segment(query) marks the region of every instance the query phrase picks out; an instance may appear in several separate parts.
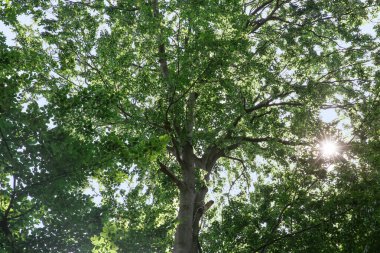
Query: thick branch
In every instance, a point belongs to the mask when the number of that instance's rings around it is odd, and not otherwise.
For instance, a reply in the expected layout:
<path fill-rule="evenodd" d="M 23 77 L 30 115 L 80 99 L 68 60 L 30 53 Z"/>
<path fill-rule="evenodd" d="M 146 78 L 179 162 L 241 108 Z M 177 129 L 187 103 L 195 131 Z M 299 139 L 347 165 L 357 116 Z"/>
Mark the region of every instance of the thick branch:
<path fill-rule="evenodd" d="M 189 142 L 191 140 L 194 126 L 195 120 L 195 103 L 198 96 L 199 95 L 195 92 L 190 93 L 187 103 L 186 114 L 186 116 L 185 131 L 187 139 Z"/>
<path fill-rule="evenodd" d="M 261 108 L 266 107 L 266 108 L 270 107 L 283 106 L 291 106 L 295 107 L 298 106 L 302 106 L 305 104 L 298 102 L 294 102 L 288 101 L 290 102 L 282 102 L 274 103 L 270 103 L 266 105 L 261 107 Z"/>
<path fill-rule="evenodd" d="M 259 138 L 247 137 L 244 136 L 240 137 L 234 137 L 237 139 L 242 141 L 243 142 L 259 143 L 260 142 L 277 142 L 286 145 L 293 146 L 303 145 L 307 145 L 311 144 L 307 142 L 296 141 L 286 140 L 274 137 L 265 137 Z"/>
<path fill-rule="evenodd" d="M 250 122 L 251 124 L 256 120 L 260 118 L 270 114 L 271 112 L 272 114 L 272 110 L 269 110 L 265 112 L 260 114 L 256 114 L 252 115 L 251 119 L 250 117 Z"/>
<path fill-rule="evenodd" d="M 176 184 L 178 188 L 182 188 L 184 187 L 184 183 L 179 179 L 177 177 L 171 170 L 169 170 L 167 166 L 162 163 L 158 161 L 158 163 L 160 167 L 160 171 L 167 175 L 170 179 L 172 182 Z"/>
<path fill-rule="evenodd" d="M 266 7 L 274 1 L 275 0 L 270 0 L 268 1 L 267 1 L 263 3 L 257 7 L 255 9 L 251 10 L 249 15 L 251 16 L 255 16 L 255 15 Z M 254 3 L 252 2 L 256 2 L 256 1 L 252 1 L 246 4 L 247 5 Z"/>
<path fill-rule="evenodd" d="M 165 55 L 166 57 L 166 51 L 164 42 L 162 40 L 161 36 L 161 32 L 160 30 L 159 43 L 158 50 L 159 62 L 162 75 L 165 78 L 163 79 L 168 79 L 169 77 L 169 72 L 168 65 Z M 153 10 L 153 16 L 156 18 L 158 18 L 160 13 L 159 14 L 158 0 L 152 0 Z"/>
<path fill-rule="evenodd" d="M 285 92 L 272 97 L 257 104 L 249 108 L 245 108 L 245 112 L 247 113 L 251 113 L 256 110 L 258 110 L 262 108 L 265 108 L 275 106 L 280 106 L 284 105 L 289 106 L 301 106 L 302 104 L 297 102 L 285 101 L 283 102 L 271 103 L 275 100 L 280 98 L 284 98 L 289 95 L 293 93 L 295 91 L 291 91 L 289 92 Z"/>
<path fill-rule="evenodd" d="M 270 13 L 265 18 L 257 20 L 253 22 L 253 27 L 251 31 L 251 33 L 253 33 L 255 32 L 261 27 L 269 21 L 276 12 L 282 5 L 281 5 L 279 0 L 277 0 L 275 4 L 275 5 Z M 282 3 L 283 4 L 286 2 Z"/>
<path fill-rule="evenodd" d="M 238 115 L 233 122 L 231 127 L 227 132 L 224 138 L 225 139 L 229 139 L 232 135 L 233 131 L 237 126 L 244 116 L 245 115 L 250 114 L 255 111 L 263 108 L 267 108 L 279 106 L 302 106 L 303 104 L 301 103 L 292 101 L 274 102 L 275 100 L 280 98 L 284 98 L 293 93 L 295 91 L 291 91 L 287 92 L 284 92 L 276 95 L 257 104 L 251 107 L 247 108 L 246 101 L 247 100 L 243 99 L 243 104 L 245 113 Z M 265 113 L 258 115 L 256 115 L 252 116 L 250 122 L 252 123 L 253 120 L 260 117 L 270 113 L 271 112 L 265 112 Z M 253 103 L 255 103 L 259 100 L 260 96 L 261 95 L 259 95 L 255 98 Z"/>
<path fill-rule="evenodd" d="M 206 174 L 207 178 L 207 181 L 205 177 L 205 179 L 207 182 L 214 166 L 215 166 L 216 162 L 220 157 L 224 156 L 224 150 L 223 150 L 218 147 L 214 145 L 210 145 L 206 150 L 204 154 L 200 160 L 201 160 L 203 165 L 204 165 L 204 169 L 209 173 Z"/>
<path fill-rule="evenodd" d="M 229 139 L 234 139 L 237 141 L 236 142 L 228 146 L 224 149 L 227 152 L 231 151 L 239 147 L 242 143 L 247 142 L 253 143 L 268 142 L 277 142 L 285 145 L 294 146 L 303 145 L 307 145 L 311 144 L 307 142 L 297 141 L 285 140 L 280 138 L 272 137 L 260 137 L 256 138 L 252 137 L 239 136 L 237 137 L 232 137 Z"/>
<path fill-rule="evenodd" d="M 165 46 L 162 42 L 162 44 L 160 44 L 158 49 L 159 57 L 159 62 L 162 75 L 165 78 L 163 79 L 168 79 L 169 77 L 169 71 L 167 61 L 165 57 L 166 53 Z"/>

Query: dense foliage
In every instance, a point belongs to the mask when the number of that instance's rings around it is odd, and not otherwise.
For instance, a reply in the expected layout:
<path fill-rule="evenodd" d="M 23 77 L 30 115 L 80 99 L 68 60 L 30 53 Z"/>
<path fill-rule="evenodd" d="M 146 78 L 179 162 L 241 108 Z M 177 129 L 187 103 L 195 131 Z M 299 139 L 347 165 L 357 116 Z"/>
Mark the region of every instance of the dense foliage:
<path fill-rule="evenodd" d="M 380 85 L 378 39 L 379 27 L 370 22 L 378 16 L 378 1 L 345 1 L 310 0 L 226 1 L 149 0 L 16 1 L 2 1 L 0 12 L 1 26 L 10 28 L 17 38 L 9 45 L 4 34 L 0 38 L 0 249 L 6 252 L 336 252 L 377 252 L 380 240 Z M 319 148 L 326 138 L 338 142 L 339 154 L 330 157 L 323 156 Z M 339 115 L 336 119 L 328 122 L 320 117 L 333 110 Z"/>

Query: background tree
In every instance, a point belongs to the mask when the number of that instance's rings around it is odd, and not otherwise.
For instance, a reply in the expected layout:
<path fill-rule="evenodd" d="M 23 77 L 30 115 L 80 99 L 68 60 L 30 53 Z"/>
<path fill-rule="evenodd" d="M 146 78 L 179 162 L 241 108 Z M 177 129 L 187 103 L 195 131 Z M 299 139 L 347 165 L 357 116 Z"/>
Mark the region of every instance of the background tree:
<path fill-rule="evenodd" d="M 319 118 L 320 109 L 337 108 L 350 112 L 364 103 L 363 98 L 376 91 L 376 45 L 375 38 L 361 31 L 360 25 L 378 11 L 374 1 L 317 1 L 153 1 L 88 1 L 42 2 L 41 6 L 16 5 L 21 10 L 26 10 L 35 22 L 35 26 L 23 26 L 11 19 L 18 34 L 19 48 L 32 49 L 37 57 L 33 60 L 47 69 L 29 69 L 39 74 L 33 77 L 33 94 L 43 96 L 48 102 L 45 116 L 67 135 L 65 141 L 73 140 L 74 146 L 91 156 L 102 162 L 91 168 L 90 173 L 80 175 L 95 178 L 103 187 L 103 204 L 110 214 L 99 237 L 93 237 L 94 251 L 108 250 L 167 251 L 172 242 L 174 252 L 200 252 L 201 221 L 212 197 L 220 207 L 224 200 L 217 195 L 238 184 L 240 195 L 253 205 L 252 210 L 245 202 L 235 200 L 221 213 L 238 224 L 244 217 L 232 210 L 240 208 L 250 213 L 257 208 L 259 213 L 252 224 L 238 238 L 249 237 L 251 241 L 245 241 L 234 248 L 231 235 L 237 230 L 227 222 L 210 227 L 210 236 L 220 227 L 228 235 L 225 244 L 207 245 L 210 251 L 220 251 L 219 245 L 235 251 L 254 250 L 265 251 L 282 237 L 289 237 L 293 233 L 310 233 L 313 226 L 338 223 L 340 227 L 328 226 L 319 241 L 352 222 L 353 217 L 343 218 L 350 211 L 347 197 L 340 191 L 349 187 L 350 172 L 325 172 L 323 159 L 316 159 L 314 147 L 320 140 L 334 133 Z M 133 233 L 141 232 L 148 238 L 147 230 L 156 231 L 147 241 L 130 244 L 125 240 L 134 240 Z M 295 252 L 312 241 L 313 237 L 285 245 Z M 351 157 L 342 156 L 341 169 L 350 171 Z M 86 162 L 81 161 L 74 165 L 85 169 Z M 331 244 L 322 250 L 338 250 Z M 335 192 L 326 192 L 325 183 Z M 340 197 L 344 203 L 333 206 Z M 129 182 L 129 187 L 119 187 L 124 182 Z M 319 206 L 322 197 L 329 199 Z M 252 186 L 255 176 L 260 179 Z M 257 166 L 261 160 L 266 166 Z M 209 187 L 213 194 L 207 195 Z M 8 3 L 4 8 L 12 9 Z"/>
<path fill-rule="evenodd" d="M 0 252 L 90 252 L 93 246 L 90 237 L 99 233 L 102 226 L 102 220 L 101 209 L 94 206 L 89 197 L 83 194 L 78 187 L 86 184 L 90 169 L 89 156 L 93 150 L 89 145 L 69 136 L 62 128 L 49 126 L 49 121 L 52 116 L 33 91 L 39 85 L 34 83 L 36 76 L 43 74 L 45 70 L 40 63 L 39 55 L 31 49 L 10 47 L 5 44 L 5 38 L 2 34 L 0 38 L 0 90 L 0 234 Z"/>

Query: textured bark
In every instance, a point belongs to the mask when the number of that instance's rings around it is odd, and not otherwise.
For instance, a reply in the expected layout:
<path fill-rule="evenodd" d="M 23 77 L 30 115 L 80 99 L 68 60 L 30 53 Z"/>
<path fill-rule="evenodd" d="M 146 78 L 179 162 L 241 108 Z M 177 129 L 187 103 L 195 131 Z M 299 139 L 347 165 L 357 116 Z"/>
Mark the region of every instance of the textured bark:
<path fill-rule="evenodd" d="M 191 253 L 198 253 L 200 250 L 199 234 L 200 232 L 200 222 L 203 215 L 205 211 L 204 206 L 205 208 L 205 197 L 208 190 L 207 186 L 203 186 L 196 194 L 196 195 L 194 203 L 193 226 L 192 245 Z"/>
<path fill-rule="evenodd" d="M 196 100 L 199 95 L 195 92 L 191 92 L 188 97 L 186 105 L 186 116 L 182 131 L 184 140 L 182 142 L 181 148 L 176 154 L 180 153 L 180 157 L 176 156 L 179 163 L 180 163 L 182 172 L 182 185 L 179 187 L 180 191 L 178 219 L 178 224 L 176 229 L 174 247 L 174 253 L 189 253 L 198 252 L 198 239 L 200 228 L 200 219 L 203 215 L 204 201 L 208 188 L 204 184 L 200 189 L 196 189 L 196 171 L 200 169 L 207 170 L 207 162 L 204 162 L 194 154 L 192 143 L 192 136 L 195 123 L 195 111 Z M 208 181 L 211 172 L 209 171 L 204 181 Z"/>
<path fill-rule="evenodd" d="M 191 248 L 193 239 L 192 236 L 193 229 L 192 227 L 193 223 L 193 219 L 192 215 L 193 215 L 195 193 L 190 188 L 185 190 L 181 190 L 180 195 L 180 203 L 178 215 L 178 223 L 175 235 L 174 253 L 190 253 Z"/>
<path fill-rule="evenodd" d="M 205 211 L 205 198 L 207 191 L 207 187 L 202 187 L 197 193 L 193 190 L 180 190 L 180 206 L 178 216 L 178 221 L 179 223 L 177 227 L 175 238 L 174 253 L 196 253 L 200 252 L 199 236 L 200 230 L 200 222 L 203 215 Z"/>
<path fill-rule="evenodd" d="M 194 203 L 196 194 L 195 193 L 195 182 L 194 157 L 192 147 L 190 143 L 186 143 L 183 148 L 183 157 L 181 166 L 182 172 L 183 186 L 180 190 L 179 206 L 178 217 L 177 215 L 178 223 L 175 235 L 174 249 L 173 253 L 190 253 L 192 245 L 193 239 L 193 223 Z"/>

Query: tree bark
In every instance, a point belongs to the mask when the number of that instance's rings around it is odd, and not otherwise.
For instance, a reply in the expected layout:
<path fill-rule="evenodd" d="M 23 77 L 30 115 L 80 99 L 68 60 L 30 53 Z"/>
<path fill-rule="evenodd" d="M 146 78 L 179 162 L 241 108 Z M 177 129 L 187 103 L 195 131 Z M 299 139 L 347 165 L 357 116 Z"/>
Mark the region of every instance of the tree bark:
<path fill-rule="evenodd" d="M 207 187 L 203 187 L 197 192 L 195 192 L 194 189 L 184 189 L 180 190 L 180 205 L 178 215 L 178 221 L 179 223 L 176 230 L 174 248 L 174 253 L 199 253 L 200 246 L 199 242 L 200 224 L 201 218 L 205 211 L 205 198 L 207 191 Z"/>
<path fill-rule="evenodd" d="M 183 146 L 183 155 L 181 167 L 182 173 L 183 185 L 180 189 L 179 208 L 177 219 L 178 219 L 178 224 L 176 229 L 174 245 L 174 253 L 190 253 L 191 251 L 193 239 L 193 223 L 194 203 L 196 194 L 195 193 L 195 178 L 194 157 L 191 144 L 188 143 Z"/>
<path fill-rule="evenodd" d="M 190 253 L 192 245 L 193 237 L 193 216 L 194 202 L 195 194 L 193 190 L 189 189 L 185 189 L 180 191 L 180 199 L 179 210 L 177 220 L 178 218 L 178 224 L 176 229 L 174 247 L 174 253 Z"/>
<path fill-rule="evenodd" d="M 195 92 L 191 92 L 188 97 L 186 105 L 186 116 L 183 128 L 183 138 L 179 157 L 177 159 L 181 166 L 182 178 L 182 183 L 179 187 L 180 191 L 178 219 L 178 224 L 176 229 L 173 253 L 197 253 L 199 248 L 199 242 L 198 238 L 200 229 L 200 219 L 203 214 L 205 196 L 208 190 L 203 181 L 196 184 L 196 178 L 197 170 L 202 169 L 207 171 L 207 162 L 202 162 L 194 153 L 192 140 L 192 136 L 195 122 L 195 105 L 198 94 Z M 205 179 L 208 181 L 210 174 L 209 170 Z M 199 189 L 196 189 L 196 185 L 201 185 Z"/>
<path fill-rule="evenodd" d="M 200 244 L 199 240 L 200 226 L 200 222 L 203 215 L 205 211 L 205 196 L 208 190 L 207 186 L 203 186 L 196 194 L 196 195 L 194 203 L 193 224 L 193 229 L 192 234 L 193 232 L 192 241 L 192 246 L 191 253 L 196 253 L 200 252 Z"/>
<path fill-rule="evenodd" d="M 194 155 L 193 148 L 189 141 L 182 148 L 182 158 L 180 161 L 182 173 L 182 184 L 180 188 L 179 209 L 177 218 L 178 220 L 178 224 L 176 229 L 174 247 L 173 253 L 200 253 L 202 252 L 199 241 L 199 235 L 201 228 L 200 223 L 202 217 L 209 207 L 213 204 L 212 200 L 205 204 L 205 198 L 208 191 L 207 183 L 209 181 L 212 170 L 217 160 L 223 153 L 221 150 L 214 148 L 215 149 L 210 149 L 204 157 L 198 161 L 196 156 Z M 202 181 L 197 183 L 200 187 L 196 189 L 196 169 L 203 169 L 207 172 Z"/>

